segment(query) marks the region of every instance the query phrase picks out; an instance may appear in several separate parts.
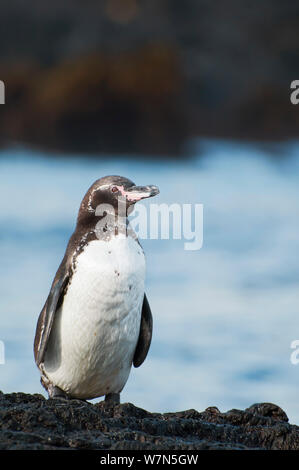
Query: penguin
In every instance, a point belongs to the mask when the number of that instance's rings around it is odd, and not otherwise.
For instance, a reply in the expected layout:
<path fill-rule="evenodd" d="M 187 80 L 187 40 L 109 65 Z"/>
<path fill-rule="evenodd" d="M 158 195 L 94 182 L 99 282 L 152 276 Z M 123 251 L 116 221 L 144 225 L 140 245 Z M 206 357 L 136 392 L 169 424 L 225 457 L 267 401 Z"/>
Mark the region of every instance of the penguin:
<path fill-rule="evenodd" d="M 105 401 L 113 404 L 120 403 L 120 394 L 128 379 L 132 366 L 139 367 L 145 360 L 151 343 L 153 322 L 150 306 L 145 293 L 145 256 L 136 234 L 131 228 L 127 218 L 137 201 L 157 195 L 160 191 L 155 185 L 137 186 L 129 179 L 119 176 L 105 176 L 94 182 L 85 195 L 80 206 L 75 229 L 68 243 L 64 257 L 56 273 L 47 299 L 38 319 L 34 342 L 34 357 L 41 376 L 41 383 L 48 393 L 49 398 L 81 399 L 86 400 L 105 396 Z"/>

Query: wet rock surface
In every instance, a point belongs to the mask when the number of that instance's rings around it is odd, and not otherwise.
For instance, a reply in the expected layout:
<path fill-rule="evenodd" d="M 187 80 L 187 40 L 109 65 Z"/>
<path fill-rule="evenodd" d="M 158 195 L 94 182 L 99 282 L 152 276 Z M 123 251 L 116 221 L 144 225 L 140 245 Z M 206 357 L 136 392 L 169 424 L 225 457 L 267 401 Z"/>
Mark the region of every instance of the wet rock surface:
<path fill-rule="evenodd" d="M 0 450 L 10 449 L 15 450 L 27 449 L 34 450 L 47 449 L 144 450 L 185 450 L 226 449 L 231 450 L 254 449 L 284 450 L 299 449 L 299 427 L 289 424 L 285 412 L 276 405 L 269 403 L 255 404 L 245 410 L 231 410 L 222 414 L 216 407 L 209 407 L 203 412 L 192 410 L 161 414 L 148 412 L 129 403 L 111 406 L 103 402 L 93 404 L 78 400 L 46 399 L 41 395 L 32 395 L 21 393 L 6 394 L 0 393 Z"/>

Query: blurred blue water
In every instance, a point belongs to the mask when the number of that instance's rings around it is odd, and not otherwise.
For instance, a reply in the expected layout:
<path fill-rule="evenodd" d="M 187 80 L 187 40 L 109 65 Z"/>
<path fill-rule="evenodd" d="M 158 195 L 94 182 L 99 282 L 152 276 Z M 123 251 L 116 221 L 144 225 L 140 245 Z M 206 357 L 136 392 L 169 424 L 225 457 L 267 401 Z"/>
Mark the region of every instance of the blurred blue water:
<path fill-rule="evenodd" d="M 95 179 L 108 174 L 123 174 L 139 184 L 157 184 L 161 192 L 155 203 L 204 203 L 204 244 L 200 251 L 184 251 L 184 240 L 143 240 L 147 261 L 147 291 L 154 317 L 154 338 L 148 359 L 140 369 L 133 370 L 121 399 L 153 411 L 164 411 L 194 408 L 201 410 L 213 404 L 223 410 L 248 407 L 254 402 L 269 401 L 276 403 L 285 409 L 291 421 L 299 423 L 299 404 L 297 398 L 299 387 L 299 368 L 290 363 L 290 341 L 299 338 L 299 142 L 292 142 L 268 146 L 213 140 L 197 141 L 194 159 L 187 161 L 138 161 L 128 158 L 101 159 L 55 156 L 24 150 L 8 150 L 0 152 L 0 339 L 6 343 L 6 364 L 0 366 L 0 388 L 5 392 L 18 391 L 43 393 L 33 359 L 32 345 L 37 317 L 46 298 L 52 280 L 73 229 L 79 204 L 86 190 Z"/>

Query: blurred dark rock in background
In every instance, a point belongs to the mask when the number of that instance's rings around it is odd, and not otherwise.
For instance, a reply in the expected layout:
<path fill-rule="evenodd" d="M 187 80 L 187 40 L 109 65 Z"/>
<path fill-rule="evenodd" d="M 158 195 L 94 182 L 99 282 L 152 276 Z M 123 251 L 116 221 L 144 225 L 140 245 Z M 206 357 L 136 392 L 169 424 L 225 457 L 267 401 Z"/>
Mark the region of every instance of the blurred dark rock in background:
<path fill-rule="evenodd" d="M 0 27 L 0 78 L 6 84 L 6 104 L 0 108 L 0 144 L 23 143 L 65 151 L 158 154 L 178 155 L 183 151 L 184 143 L 188 138 L 201 135 L 210 136 L 248 138 L 272 140 L 298 136 L 299 108 L 290 103 L 290 82 L 299 78 L 299 4 L 290 0 L 237 1 L 177 0 L 102 0 L 67 0 L 35 3 L 30 0 L 11 0 L 1 6 Z"/>

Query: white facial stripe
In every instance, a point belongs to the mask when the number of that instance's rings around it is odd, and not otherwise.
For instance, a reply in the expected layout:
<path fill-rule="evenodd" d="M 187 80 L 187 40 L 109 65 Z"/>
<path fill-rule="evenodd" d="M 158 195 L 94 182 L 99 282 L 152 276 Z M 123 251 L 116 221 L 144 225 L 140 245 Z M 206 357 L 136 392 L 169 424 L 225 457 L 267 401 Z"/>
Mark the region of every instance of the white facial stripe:
<path fill-rule="evenodd" d="M 89 196 L 88 204 L 87 206 L 87 210 L 90 212 L 94 212 L 94 210 L 91 204 L 93 195 L 96 192 L 100 190 L 104 190 L 108 189 L 111 185 L 109 184 L 105 184 L 107 185 L 103 185 L 95 187 L 91 192 Z"/>
<path fill-rule="evenodd" d="M 107 185 L 102 185 L 94 189 L 97 190 L 104 190 L 108 189 L 111 185 L 109 184 L 105 184 Z"/>

